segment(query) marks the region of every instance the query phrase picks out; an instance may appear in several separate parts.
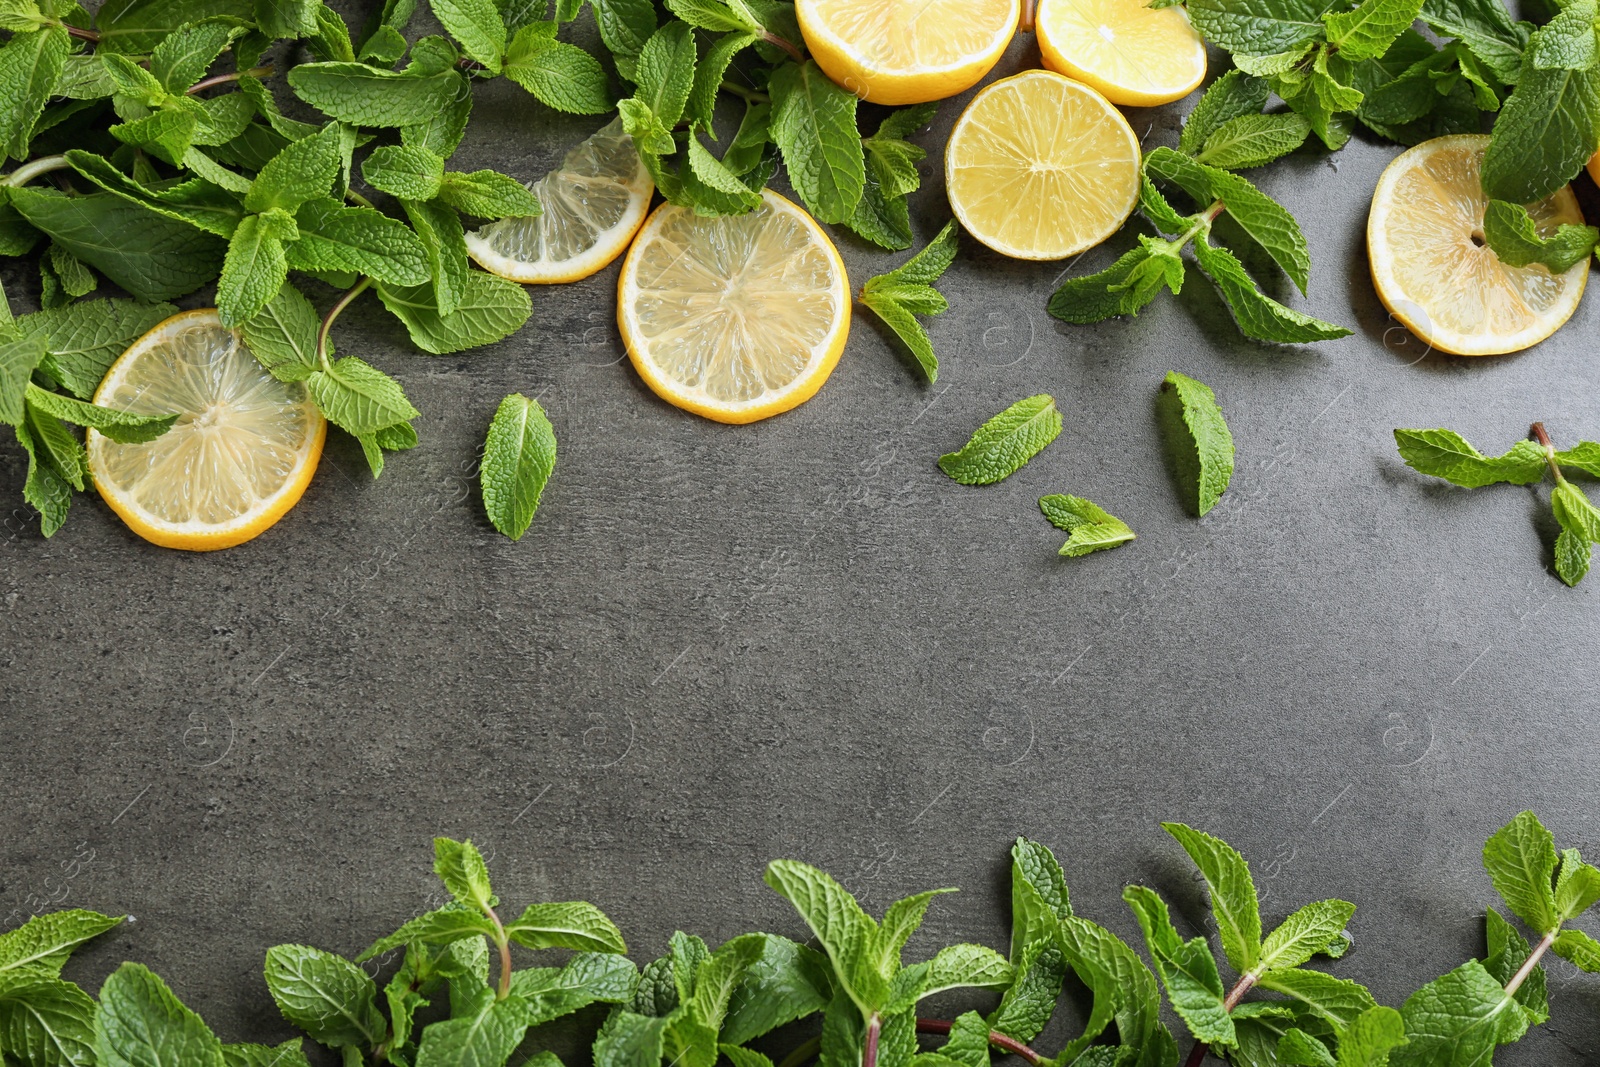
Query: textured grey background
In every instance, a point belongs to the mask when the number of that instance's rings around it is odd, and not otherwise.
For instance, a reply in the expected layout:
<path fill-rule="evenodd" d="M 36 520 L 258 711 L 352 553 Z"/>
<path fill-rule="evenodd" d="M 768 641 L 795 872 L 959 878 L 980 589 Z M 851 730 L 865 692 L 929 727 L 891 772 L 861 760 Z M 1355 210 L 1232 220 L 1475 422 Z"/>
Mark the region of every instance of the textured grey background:
<path fill-rule="evenodd" d="M 678 927 L 718 940 L 753 927 L 800 935 L 799 919 L 759 881 L 767 858 L 796 856 L 833 871 L 875 910 L 912 891 L 947 884 L 910 956 L 960 938 L 1005 945 L 1007 845 L 1022 832 L 1058 850 L 1080 911 L 1138 941 L 1119 889 L 1143 879 L 1172 895 L 1186 929 L 1205 920 L 1185 859 L 1156 823 L 1178 818 L 1225 836 L 1253 860 L 1270 922 L 1304 901 L 1333 894 L 1358 903 L 1354 950 L 1338 967 L 1391 1003 L 1481 949 L 1481 912 L 1493 895 L 1477 858 L 1484 836 L 1526 806 L 1539 810 L 1564 844 L 1595 851 L 1597 578 L 1569 591 L 1549 571 L 1554 529 L 1542 489 L 1458 490 L 1412 474 L 1394 455 L 1392 427 L 1447 425 L 1498 451 L 1542 417 L 1560 442 L 1600 436 L 1593 364 L 1600 304 L 1591 298 L 1556 338 L 1521 356 L 1476 360 L 1429 355 L 1382 311 L 1367 278 L 1363 223 L 1376 176 L 1397 149 L 1358 140 L 1332 158 L 1312 149 L 1252 176 L 1301 218 L 1315 259 L 1311 298 L 1290 302 L 1355 328 L 1352 338 L 1298 349 L 1243 342 L 1203 277 L 1133 320 L 1067 328 L 1043 310 L 1064 265 L 1011 263 L 968 241 L 944 284 L 953 309 L 929 327 L 943 362 L 939 385 L 926 387 L 863 316 L 830 383 L 800 410 L 744 429 L 715 425 L 658 402 L 629 367 L 612 326 L 615 267 L 574 287 L 536 289 L 530 326 L 495 347 L 441 359 L 417 354 L 374 300 L 365 297 L 335 328 L 339 346 L 400 376 L 420 410 L 421 445 L 372 482 L 351 440 L 335 433 L 303 503 L 254 543 L 201 556 L 149 547 L 90 496 L 48 543 L 20 505 L 23 458 L 9 437 L 0 447 L 1 553 L 0 915 L 82 905 L 135 916 L 73 966 L 90 986 L 123 957 L 150 963 L 229 1040 L 287 1037 L 259 976 L 264 949 L 292 939 L 351 954 L 433 901 L 429 838 L 467 835 L 488 849 L 499 893 L 509 901 L 590 898 L 616 918 L 642 961 Z M 497 401 L 513 389 L 540 397 L 560 437 L 559 463 L 530 534 L 519 544 L 493 533 L 476 498 L 475 453 Z M 1153 397 L 1168 368 L 1211 383 L 1236 435 L 1239 468 L 1223 503 L 1203 521 L 1187 516 L 1163 462 Z M 463 162 L 536 177 L 601 120 L 557 117 L 503 82 L 481 87 Z M 933 464 L 1009 401 L 1044 390 L 1057 396 L 1067 424 L 1060 440 L 1003 485 L 966 489 Z M 1555 1020 L 1502 1062 L 1555 1067 L 1594 1061 L 1600 981 L 1554 962 Z M 1117 551 L 1065 561 L 1035 499 L 1050 491 L 1087 495 L 1131 523 L 1140 539 Z M 913 218 L 923 240 L 946 221 L 941 148 L 964 98 L 918 139 L 930 152 Z M 838 236 L 854 285 L 900 261 Z M 1146 144 L 1173 143 L 1182 107 L 1130 114 Z M 20 310 L 37 292 L 36 275 L 13 264 L 6 285 Z M 1132 229 L 1069 268 L 1099 269 L 1132 240 Z M 997 74 L 1035 63 L 1024 37 Z M 1044 1049 L 1066 1038 L 1069 1005 Z"/>

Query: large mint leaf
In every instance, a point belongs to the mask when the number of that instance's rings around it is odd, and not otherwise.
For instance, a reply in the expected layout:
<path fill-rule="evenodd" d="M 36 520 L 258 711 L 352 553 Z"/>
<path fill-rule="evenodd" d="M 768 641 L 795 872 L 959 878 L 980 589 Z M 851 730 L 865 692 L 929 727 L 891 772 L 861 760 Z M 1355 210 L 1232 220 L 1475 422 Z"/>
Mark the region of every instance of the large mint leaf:
<path fill-rule="evenodd" d="M 1198 1041 L 1229 1046 L 1236 1043 L 1234 1028 L 1225 999 L 1226 995 L 1212 954 L 1204 936 L 1183 941 L 1171 922 L 1166 904 L 1154 891 L 1142 886 L 1128 886 L 1122 894 L 1132 909 L 1144 934 L 1148 950 L 1173 1006 Z"/>
<path fill-rule="evenodd" d="M 1436 1067 L 1440 1065 L 1488 1064 L 1496 1044 L 1519 1037 L 1528 1024 L 1519 1009 L 1480 962 L 1470 961 L 1419 989 L 1408 998 L 1401 1010 L 1407 1044 L 1391 1052 L 1390 1067 Z"/>
<path fill-rule="evenodd" d="M 288 249 L 288 265 L 300 270 L 343 270 L 370 275 L 379 281 L 399 285 L 416 285 L 429 278 L 427 253 L 420 240 L 405 225 L 371 208 L 347 206 L 325 197 L 306 201 L 295 214 L 300 237 Z"/>
<path fill-rule="evenodd" d="M 48 100 L 54 92 L 69 50 L 69 38 L 66 29 L 57 27 L 30 33 L 15 34 L 0 50 L 0 146 L 6 155 L 20 162 L 27 160 L 34 130 Z"/>
<path fill-rule="evenodd" d="M 1212 908 L 1226 956 L 1237 972 L 1243 974 L 1254 970 L 1260 961 L 1261 945 L 1261 924 L 1256 893 L 1248 864 L 1241 855 L 1224 841 L 1180 823 L 1170 822 L 1161 825 L 1185 850 L 1199 869 L 1210 890 Z"/>
<path fill-rule="evenodd" d="M 376 1006 L 377 990 L 373 980 L 361 968 L 334 954 L 306 946 L 287 944 L 268 949 L 264 970 L 268 989 L 286 1019 L 320 1043 L 332 1047 L 377 1045 L 387 1035 L 387 1026 Z"/>
<path fill-rule="evenodd" d="M 1517 80 L 1529 32 L 1529 24 L 1515 22 L 1504 4 L 1497 0 L 1426 0 L 1420 12 L 1423 21 L 1442 36 L 1458 39 L 1467 47 L 1505 83 L 1510 84 Z"/>
<path fill-rule="evenodd" d="M 29 222 L 77 257 L 135 296 L 153 303 L 184 295 L 218 277 L 227 245 L 216 237 L 106 193 L 72 197 L 31 187 L 11 190 L 11 203 Z"/>
<path fill-rule="evenodd" d="M 221 1044 L 199 1016 L 182 1004 L 159 977 L 141 964 L 125 962 L 100 987 L 100 1007 L 95 1019 L 95 1050 L 99 1067 L 223 1067 Z"/>
<path fill-rule="evenodd" d="M 168 93 L 181 94 L 201 79 L 232 41 L 243 32 L 242 28 L 221 21 L 201 23 L 187 26 L 167 36 L 152 51 L 149 68 L 151 74 Z"/>
<path fill-rule="evenodd" d="M 112 408 L 99 406 L 46 390 L 30 382 L 27 388 L 26 400 L 30 408 L 37 412 L 78 426 L 94 428 L 111 440 L 123 443 L 140 443 L 152 440 L 166 433 L 178 415 L 136 414 Z"/>
<path fill-rule="evenodd" d="M 316 350 L 316 338 L 321 321 L 311 303 L 287 281 L 257 314 L 242 324 L 240 328 L 247 346 L 258 362 L 280 381 L 302 381 L 319 367 Z"/>
<path fill-rule="evenodd" d="M 638 87 L 637 99 L 646 105 L 661 124 L 670 130 L 682 116 L 693 87 L 697 56 L 692 28 L 682 22 L 670 22 L 655 33 L 645 45 L 639 57 L 636 72 Z"/>
<path fill-rule="evenodd" d="M 120 924 L 124 919 L 82 909 L 68 909 L 31 917 L 20 926 L 0 935 L 0 973 L 17 968 L 42 968 L 56 975 L 75 947 Z"/>
<path fill-rule="evenodd" d="M 356 436 L 370 435 L 397 423 L 407 422 L 420 414 L 406 398 L 399 384 L 387 375 L 354 356 L 332 361 L 327 369 L 313 373 L 305 380 L 320 409 L 327 419 Z"/>
<path fill-rule="evenodd" d="M 865 182 L 865 156 L 856 124 L 857 98 L 828 79 L 812 60 L 802 65 L 784 64 L 773 73 L 769 87 L 773 100 L 772 135 L 781 150 L 791 182 L 814 216 L 826 223 L 842 223 L 853 216 Z"/>
<path fill-rule="evenodd" d="M 96 52 L 138 55 L 147 54 L 172 32 L 206 18 L 225 17 L 247 22 L 253 21 L 255 14 L 253 0 L 107 0 L 95 13 L 96 28 L 101 37 Z"/>
<path fill-rule="evenodd" d="M 1346 60 L 1355 61 L 1381 56 L 1387 49 L 1418 18 L 1424 0 L 1365 0 L 1352 11 L 1323 14 L 1328 42 L 1337 47 L 1341 56 Z"/>
<path fill-rule="evenodd" d="M 721 1031 L 721 1040 L 741 1046 L 787 1022 L 824 1010 L 832 995 L 828 961 L 814 950 L 777 935 L 769 934 L 765 938 L 762 953 L 744 972 L 739 989 L 732 998 Z"/>
<path fill-rule="evenodd" d="M 305 63 L 293 68 L 288 75 L 289 84 L 300 98 L 331 116 L 357 126 L 380 127 L 401 127 L 422 124 L 450 108 L 465 85 L 458 74 L 450 70 L 421 75 L 389 72 L 354 62 Z"/>
<path fill-rule="evenodd" d="M 1496 889 L 1514 913 L 1538 933 L 1544 934 L 1556 929 L 1561 921 L 1556 905 L 1553 883 L 1558 859 L 1552 836 L 1531 811 L 1523 811 L 1488 839 L 1483 850 L 1483 863 Z"/>
<path fill-rule="evenodd" d="M 245 214 L 237 195 L 202 178 L 163 185 L 159 190 L 150 189 L 121 173 L 104 157 L 79 150 L 70 150 L 64 155 L 75 171 L 105 191 L 162 216 L 187 223 L 206 232 L 223 237 L 230 237 Z"/>
<path fill-rule="evenodd" d="M 1541 235 L 1526 207 L 1497 200 L 1490 200 L 1485 213 L 1483 231 L 1486 242 L 1502 262 L 1519 268 L 1538 262 L 1557 275 L 1588 259 L 1600 238 L 1600 228 L 1563 223 L 1548 237 Z"/>
<path fill-rule="evenodd" d="M 1368 990 L 1360 984 L 1318 971 L 1299 969 L 1268 971 L 1259 978 L 1259 986 L 1280 993 L 1300 1002 L 1302 1014 L 1308 1013 L 1322 1020 L 1336 1031 L 1347 1028 L 1364 1012 L 1375 1006 L 1375 1002 Z"/>
<path fill-rule="evenodd" d="M 503 69 L 504 74 L 548 106 L 560 111 L 577 114 L 598 114 L 609 110 L 613 105 L 604 70 L 596 59 L 583 49 L 558 41 L 538 24 L 521 28 L 511 43 Z"/>
<path fill-rule="evenodd" d="M 497 933 L 494 923 L 479 910 L 453 902 L 444 907 L 423 914 L 406 922 L 394 933 L 378 940 L 355 958 L 357 962 L 364 962 L 406 945 L 420 945 L 443 946 L 468 937 L 494 937 Z"/>
<path fill-rule="evenodd" d="M 336 124 L 331 124 L 319 133 L 291 143 L 261 169 L 244 201 L 245 211 L 262 213 L 274 207 L 292 212 L 308 200 L 327 197 L 340 173 L 339 129 Z"/>
<path fill-rule="evenodd" d="M 1314 317 L 1289 307 L 1263 294 L 1237 257 L 1224 248 L 1210 244 L 1206 236 L 1202 234 L 1192 245 L 1198 265 L 1215 283 L 1229 307 L 1242 333 L 1254 339 L 1274 343 L 1307 343 L 1344 337 L 1352 333 L 1349 329 Z"/>
<path fill-rule="evenodd" d="M 582 951 L 626 953 L 626 946 L 618 928 L 600 909 L 586 902 L 553 902 L 529 905 L 517 919 L 505 924 L 506 933 L 512 940 L 530 949 L 558 947 Z M 539 481 L 540 490 L 554 464 L 556 448 L 553 430 L 545 419 L 542 427 L 537 424 L 543 413 L 535 401 L 527 401 L 531 406 L 521 419 L 511 418 L 499 427 L 509 437 L 513 431 L 519 431 L 517 465 L 529 464 L 537 469 L 531 472 L 519 471 L 516 476 L 543 474 Z M 491 425 L 489 445 L 512 445 L 512 440 L 496 441 L 496 427 Z M 498 424 L 510 405 L 503 401 L 495 419 Z M 508 459 L 508 453 L 497 451 L 497 460 Z M 532 506 L 537 508 L 538 491 L 532 493 Z M 525 482 L 517 487 L 520 492 L 531 487 Z M 486 450 L 484 464 L 488 466 L 489 456 Z"/>
<path fill-rule="evenodd" d="M 442 26 L 461 46 L 466 55 L 481 64 L 492 74 L 500 74 L 502 61 L 507 45 L 506 26 L 500 11 L 492 0 L 430 0 L 431 10 Z"/>
<path fill-rule="evenodd" d="M 877 967 L 878 926 L 860 907 L 852 896 L 829 875 L 811 866 L 792 860 L 777 860 L 770 862 L 763 877 L 766 884 L 790 902 L 812 930 L 833 964 L 836 977 L 843 991 L 863 1015 L 870 1015 L 882 1006 L 888 991 L 888 978 Z"/>
<path fill-rule="evenodd" d="M 1229 71 L 1214 81 L 1185 119 L 1179 142 L 1179 151 L 1190 156 L 1198 155 L 1216 131 L 1231 120 L 1262 113 L 1270 94 L 1270 87 L 1267 81 L 1236 69 Z"/>
<path fill-rule="evenodd" d="M 401 200 L 402 205 L 427 255 L 432 282 L 431 286 L 438 314 L 449 317 L 458 309 L 471 281 L 464 226 L 458 213 L 449 206 L 437 201 Z"/>
<path fill-rule="evenodd" d="M 1016 959 L 1013 984 L 1004 992 L 1001 1002 L 989 1018 L 989 1024 L 995 1030 L 1023 1043 L 1031 1042 L 1047 1025 L 1060 996 L 1066 972 L 1065 962 L 1055 944 L 1052 931 L 1050 938 L 1031 941 Z"/>
<path fill-rule="evenodd" d="M 451 1019 L 434 1022 L 423 1029 L 415 1061 L 416 1067 L 478 1067 L 484 1065 L 505 1063 L 520 1043 L 527 1028 L 527 1006 L 518 996 L 496 999 L 495 993 L 485 987 L 474 991 L 464 1004 L 454 1005 Z"/>
<path fill-rule="evenodd" d="M 523 287 L 479 271 L 469 271 L 456 310 L 450 315 L 439 314 L 437 297 L 431 284 L 415 286 L 378 285 L 378 293 L 384 305 L 404 323 L 413 342 L 425 351 L 435 354 L 447 354 L 492 343 L 512 334 L 526 322 L 531 314 L 531 300 Z"/>
<path fill-rule="evenodd" d="M 1533 484 L 1543 480 L 1548 469 L 1543 450 L 1532 441 L 1520 441 L 1501 457 L 1485 457 L 1456 432 L 1445 429 L 1396 429 L 1394 434 L 1401 458 L 1419 473 L 1441 478 L 1463 487 L 1474 488 L 1496 483 Z"/>
<path fill-rule="evenodd" d="M 1489 198 L 1520 204 L 1533 203 L 1556 192 L 1574 178 L 1595 151 L 1600 132 L 1600 70 L 1541 69 L 1534 62 L 1531 54 L 1525 55 L 1519 81 L 1494 123 L 1483 163 L 1482 184 Z M 1592 26 L 1582 32 L 1593 35 Z"/>
<path fill-rule="evenodd" d="M 1233 53 L 1251 56 L 1267 56 L 1290 52 L 1298 46 L 1319 38 L 1325 30 L 1320 17 L 1327 6 L 1314 0 L 1190 0 L 1188 11 L 1191 20 L 1204 37 Z"/>
<path fill-rule="evenodd" d="M 1290 915 L 1265 938 L 1258 966 L 1265 970 L 1284 969 L 1299 966 L 1339 941 L 1356 908 L 1353 904 L 1335 898 L 1306 904 Z"/>
<path fill-rule="evenodd" d="M 1153 975 L 1131 948 L 1109 931 L 1084 919 L 1075 916 L 1062 919 L 1055 928 L 1056 944 L 1074 972 L 1093 993 L 1093 1005 L 1083 1033 L 1064 1048 L 1059 1058 L 1064 1063 L 1071 1063 L 1115 1020 L 1127 1067 L 1173 1067 L 1178 1055 L 1174 1040 L 1160 1017 L 1160 993 Z"/>
<path fill-rule="evenodd" d="M 0 1047 L 12 1061 L 32 1067 L 92 1067 L 95 1063 L 94 1038 L 95 1002 L 76 985 L 30 968 L 26 978 L 0 976 Z M 42 507 L 44 533 L 49 536 L 60 524 Z"/>
<path fill-rule="evenodd" d="M 276 295 L 286 279 L 288 267 L 282 242 L 268 233 L 261 216 L 247 216 L 239 225 L 230 241 L 217 289 L 216 299 L 220 318 L 225 326 L 234 327 L 254 316 Z"/>
<path fill-rule="evenodd" d="M 1059 435 L 1062 428 L 1062 418 L 1053 398 L 1047 394 L 1039 394 L 1016 402 L 981 425 L 962 448 L 939 458 L 940 469 L 957 482 L 969 485 L 990 484 L 1003 480 L 1018 470 Z"/>

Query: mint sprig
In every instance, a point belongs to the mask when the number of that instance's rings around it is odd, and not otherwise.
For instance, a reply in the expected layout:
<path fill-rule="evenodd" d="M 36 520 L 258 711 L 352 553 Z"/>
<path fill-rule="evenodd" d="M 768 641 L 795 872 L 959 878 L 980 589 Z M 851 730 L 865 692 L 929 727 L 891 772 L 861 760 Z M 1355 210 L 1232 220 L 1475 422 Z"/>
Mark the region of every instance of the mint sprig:
<path fill-rule="evenodd" d="M 949 308 L 948 301 L 933 285 L 954 260 L 959 241 L 959 225 L 953 218 L 927 246 L 899 267 L 868 280 L 861 289 L 860 300 L 888 326 L 905 346 L 931 385 L 938 379 L 938 360 L 926 331 L 918 320 L 917 315 L 939 315 Z"/>

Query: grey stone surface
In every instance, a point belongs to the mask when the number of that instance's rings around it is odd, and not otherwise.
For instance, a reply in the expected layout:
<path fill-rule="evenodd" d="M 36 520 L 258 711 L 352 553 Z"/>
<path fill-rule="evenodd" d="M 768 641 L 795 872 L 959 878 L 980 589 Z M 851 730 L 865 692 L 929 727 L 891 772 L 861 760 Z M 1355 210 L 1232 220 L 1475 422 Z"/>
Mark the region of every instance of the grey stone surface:
<path fill-rule="evenodd" d="M 945 285 L 953 310 L 929 325 L 944 366 L 937 387 L 924 386 L 864 315 L 831 382 L 800 410 L 745 429 L 714 425 L 658 402 L 629 367 L 611 321 L 616 268 L 572 287 L 535 290 L 533 323 L 495 347 L 441 359 L 410 352 L 400 326 L 367 298 L 338 324 L 337 344 L 400 376 L 421 411 L 421 444 L 372 483 L 351 440 L 335 435 L 305 500 L 265 537 L 223 554 L 189 555 L 148 547 L 88 496 L 48 543 L 20 511 L 21 453 L 0 442 L 0 494 L 10 516 L 1 550 L 0 914 L 80 904 L 137 917 L 73 965 L 91 986 L 123 957 L 150 963 L 229 1040 L 287 1037 L 259 976 L 264 949 L 290 939 L 352 953 L 429 904 L 429 838 L 467 835 L 486 847 L 503 898 L 593 899 L 619 920 L 638 960 L 657 954 L 677 927 L 717 940 L 752 927 L 800 934 L 798 919 L 759 879 L 767 858 L 798 857 L 833 870 L 875 910 L 908 891 L 950 884 L 910 951 L 964 938 L 1004 945 L 1006 848 L 1019 832 L 1048 842 L 1064 860 L 1078 910 L 1136 939 L 1120 887 L 1144 879 L 1172 895 L 1186 930 L 1205 919 L 1183 855 L 1156 824 L 1176 818 L 1224 835 L 1254 861 L 1270 920 L 1313 898 L 1356 901 L 1355 949 L 1338 967 L 1391 1003 L 1476 952 L 1491 889 L 1477 859 L 1483 837 L 1524 807 L 1538 809 L 1564 843 L 1596 852 L 1596 579 L 1570 591 L 1549 570 L 1554 531 L 1542 489 L 1457 490 L 1412 474 L 1394 455 L 1392 427 L 1449 425 L 1485 448 L 1507 448 L 1541 417 L 1562 442 L 1600 435 L 1593 362 L 1600 305 L 1591 298 L 1556 338 L 1523 355 L 1474 361 L 1429 354 L 1384 314 L 1367 279 L 1363 230 L 1370 191 L 1395 149 L 1358 140 L 1334 157 L 1310 150 L 1253 176 L 1303 220 L 1315 261 L 1310 298 L 1290 302 L 1355 328 L 1353 338 L 1299 349 L 1242 342 L 1203 278 L 1133 320 L 1066 328 L 1043 310 L 1056 278 L 1108 264 L 1132 231 L 1070 265 L 1009 263 L 968 240 Z M 560 436 L 560 461 L 529 536 L 514 544 L 492 532 L 476 499 L 475 453 L 498 398 L 516 389 L 541 398 Z M 1238 440 L 1238 472 L 1223 503 L 1203 521 L 1188 517 L 1163 463 L 1153 396 L 1168 368 L 1212 384 Z M 989 489 L 956 486 L 933 465 L 986 417 L 1021 396 L 1051 391 L 1066 414 L 1063 436 L 1017 476 Z M 498 83 L 480 90 L 467 161 L 533 177 L 599 122 L 555 116 Z M 1554 1021 L 1502 1062 L 1555 1067 L 1594 1061 L 1600 980 L 1553 966 Z M 1087 495 L 1131 523 L 1140 539 L 1119 551 L 1066 561 L 1034 502 L 1050 491 Z M 931 151 L 913 218 L 923 239 L 946 220 L 941 148 L 961 100 L 918 140 Z M 838 237 L 855 285 L 898 260 Z M 1175 140 L 1177 109 L 1131 115 L 1147 145 Z M 1018 42 L 1001 71 L 1033 64 L 1032 42 Z M 37 284 L 12 271 L 13 299 Z"/>

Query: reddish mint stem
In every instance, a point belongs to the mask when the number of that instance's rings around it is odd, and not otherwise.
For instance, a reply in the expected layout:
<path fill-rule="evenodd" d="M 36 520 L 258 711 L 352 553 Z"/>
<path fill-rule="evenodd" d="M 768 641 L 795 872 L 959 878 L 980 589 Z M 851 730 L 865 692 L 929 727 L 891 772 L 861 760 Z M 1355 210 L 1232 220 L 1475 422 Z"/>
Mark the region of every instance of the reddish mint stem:
<path fill-rule="evenodd" d="M 1550 947 L 1559 932 L 1559 928 L 1547 933 L 1535 947 L 1526 960 L 1505 987 L 1506 996 L 1510 997 L 1517 991 L 1537 965 L 1540 959 Z M 1536 423 L 1535 428 L 1543 429 Z"/>
<path fill-rule="evenodd" d="M 1048 1059 L 1025 1044 L 999 1032 L 990 1030 L 988 1043 L 1020 1057 L 1033 1067 L 1038 1067 Z M 944 1035 L 951 1033 L 952 1023 L 948 1020 L 919 1018 L 916 1023 L 917 1033 Z"/>
<path fill-rule="evenodd" d="M 862 1067 L 876 1067 L 876 1064 L 881 1026 L 880 1018 L 875 1012 L 868 1021 L 865 1038 L 862 1060 Z"/>
<path fill-rule="evenodd" d="M 71 25 L 63 24 L 63 28 L 67 31 L 70 36 L 77 37 L 84 40 L 97 43 L 100 39 L 100 35 L 94 31 L 85 29 Z"/>
<path fill-rule="evenodd" d="M 1225 1010 L 1231 1012 L 1245 995 L 1255 984 L 1257 976 L 1247 972 L 1229 992 L 1224 1001 Z M 1198 1067 L 1205 1059 L 1209 1047 L 1204 1042 L 1196 1041 L 1184 1063 L 1184 1067 Z M 1217 201 L 1212 208 L 1220 212 L 1222 202 Z"/>
<path fill-rule="evenodd" d="M 1557 482 L 1564 482 L 1565 480 L 1555 456 L 1555 450 L 1551 439 L 1541 421 L 1532 424 L 1530 433 L 1544 449 L 1548 465 Z"/>
<path fill-rule="evenodd" d="M 806 61 L 803 53 L 793 44 L 787 40 L 766 30 L 761 30 L 758 34 L 759 38 L 766 43 L 778 47 L 789 55 L 797 63 L 802 64 Z"/>

